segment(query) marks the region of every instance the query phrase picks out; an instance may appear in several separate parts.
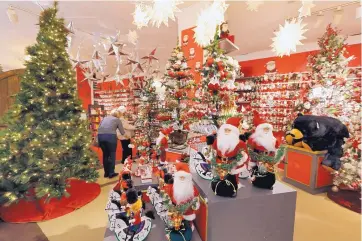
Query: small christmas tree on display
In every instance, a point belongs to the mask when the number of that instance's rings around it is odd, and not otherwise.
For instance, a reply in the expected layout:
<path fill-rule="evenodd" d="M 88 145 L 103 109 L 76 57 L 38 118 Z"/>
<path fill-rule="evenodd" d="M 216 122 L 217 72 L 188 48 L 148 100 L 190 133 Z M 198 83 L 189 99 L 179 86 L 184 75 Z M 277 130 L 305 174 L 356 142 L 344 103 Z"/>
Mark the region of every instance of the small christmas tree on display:
<path fill-rule="evenodd" d="M 5 121 L 9 128 L 1 138 L 0 149 L 0 203 L 12 204 L 20 199 L 33 198 L 33 190 L 37 199 L 44 197 L 48 200 L 52 198 L 60 198 L 67 195 L 68 180 L 72 178 L 94 182 L 98 176 L 96 169 L 97 159 L 90 149 L 91 139 L 86 122 L 81 117 L 82 110 L 81 103 L 77 96 L 75 76 L 66 50 L 67 44 L 67 35 L 69 31 L 65 28 L 63 19 L 57 18 L 57 2 L 55 2 L 54 7 L 44 10 L 41 14 L 39 22 L 39 31 L 36 44 L 26 49 L 32 59 L 26 62 L 26 70 L 21 82 L 21 89 Z"/>
<path fill-rule="evenodd" d="M 339 31 L 328 25 L 326 32 L 318 42 L 321 50 L 315 55 L 309 56 L 309 65 L 312 69 L 315 79 L 309 95 L 309 100 L 312 104 L 311 112 L 315 115 L 326 115 L 338 119 L 347 126 L 349 132 L 350 138 L 346 139 L 343 148 L 343 156 L 341 159 L 341 168 L 334 171 L 335 179 L 334 177 L 335 192 L 340 187 L 355 190 L 360 189 L 361 185 L 361 139 L 360 141 L 361 131 L 360 113 L 361 109 L 360 105 L 361 99 L 361 69 L 355 69 L 347 68 L 348 63 L 354 56 L 347 58 L 343 55 L 347 54 L 346 49 L 345 38 L 339 35 Z"/>
<path fill-rule="evenodd" d="M 183 131 L 183 124 L 187 118 L 188 90 L 194 87 L 194 80 L 187 63 L 187 61 L 179 45 L 173 49 L 171 56 L 166 65 L 166 70 L 163 84 L 166 88 L 165 112 L 159 116 L 159 120 L 163 121 L 163 125 L 172 125 L 175 131 L 170 134 L 171 143 L 173 148 L 183 149 L 187 138 L 187 132 Z"/>
<path fill-rule="evenodd" d="M 194 85 L 193 75 L 189 71 L 190 69 L 187 64 L 187 60 L 184 55 L 179 45 L 173 49 L 171 56 L 166 65 L 166 71 L 164 76 L 166 89 L 167 93 L 166 107 L 170 108 L 172 116 L 173 121 L 177 123 L 184 119 L 185 119 L 186 101 L 188 100 L 187 91 L 193 87 Z"/>
<path fill-rule="evenodd" d="M 156 130 L 157 126 L 155 122 L 157 107 L 158 100 L 154 85 L 154 76 L 150 75 L 152 76 L 146 77 L 143 81 L 144 85 L 141 89 L 139 111 L 136 122 L 137 130 L 136 135 L 134 139 L 134 143 L 137 147 L 140 154 L 143 154 L 149 157 L 152 151 L 151 146 L 158 134 Z"/>
<path fill-rule="evenodd" d="M 209 112 L 208 114 L 212 116 L 217 127 L 230 117 L 237 115 L 237 107 L 235 102 L 237 96 L 234 91 L 236 87 L 234 83 L 239 69 L 239 63 L 231 57 L 223 54 L 224 51 L 219 47 L 219 42 L 218 33 L 216 33 L 214 41 L 210 45 L 205 48 L 208 53 L 204 64 L 201 70 L 203 91 L 200 95 L 203 102 L 209 103 Z"/>

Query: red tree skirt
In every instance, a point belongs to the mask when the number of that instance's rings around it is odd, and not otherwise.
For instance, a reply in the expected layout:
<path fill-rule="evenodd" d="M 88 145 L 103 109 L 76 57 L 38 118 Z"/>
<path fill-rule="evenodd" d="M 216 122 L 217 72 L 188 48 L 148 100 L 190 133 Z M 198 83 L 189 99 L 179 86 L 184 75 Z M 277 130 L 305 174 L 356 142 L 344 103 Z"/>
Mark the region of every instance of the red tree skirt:
<path fill-rule="evenodd" d="M 36 222 L 48 220 L 56 218 L 67 214 L 75 210 L 80 208 L 89 203 L 93 200 L 100 194 L 101 190 L 99 184 L 95 183 L 86 183 L 85 181 L 77 180 L 69 180 L 71 186 L 66 190 L 70 193 L 70 197 L 66 198 L 64 197 L 59 200 L 54 198 L 48 203 L 44 203 L 44 199 L 36 201 L 29 201 L 21 200 L 16 204 L 14 204 L 8 207 L 0 207 L 0 218 L 6 222 L 19 223 Z"/>
<path fill-rule="evenodd" d="M 358 213 L 361 213 L 361 202 L 360 198 L 361 196 L 360 192 L 347 190 L 339 190 L 338 192 L 334 192 L 330 189 L 327 194 L 328 198 L 329 198 L 336 203 L 348 209 Z"/>

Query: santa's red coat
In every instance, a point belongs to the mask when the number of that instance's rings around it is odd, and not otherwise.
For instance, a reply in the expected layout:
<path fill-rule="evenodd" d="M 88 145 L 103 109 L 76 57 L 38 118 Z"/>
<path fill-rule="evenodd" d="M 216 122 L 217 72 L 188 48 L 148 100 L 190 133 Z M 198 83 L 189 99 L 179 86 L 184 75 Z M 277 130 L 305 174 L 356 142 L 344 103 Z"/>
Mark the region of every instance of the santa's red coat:
<path fill-rule="evenodd" d="M 247 147 L 245 143 L 246 142 L 240 141 L 239 142 L 233 150 L 228 152 L 224 154 L 218 149 L 217 144 L 217 138 L 212 145 L 215 150 L 216 150 L 217 154 L 217 156 L 223 157 L 227 157 L 229 158 L 234 157 L 238 154 L 240 150 L 245 151 L 243 152 L 247 153 Z M 220 161 L 221 163 L 221 160 L 217 160 L 217 162 Z"/>
<path fill-rule="evenodd" d="M 173 185 L 170 184 L 168 188 L 168 194 L 171 199 L 172 203 L 176 204 L 177 205 L 184 204 L 193 200 L 193 198 L 199 196 L 199 194 L 198 190 L 194 187 L 194 193 L 193 197 L 180 203 L 176 202 L 175 198 L 174 200 L 173 189 Z M 196 215 L 196 210 L 194 210 L 190 207 L 183 215 L 184 219 L 188 221 L 191 221 L 195 219 Z"/>
<path fill-rule="evenodd" d="M 165 137 L 163 137 L 160 142 L 159 145 L 162 151 L 162 149 L 167 149 L 168 147 L 168 139 Z"/>
<path fill-rule="evenodd" d="M 254 150 L 257 150 L 261 152 L 268 152 L 268 150 L 266 149 L 261 145 L 256 142 L 255 139 L 250 137 L 248 140 L 247 144 Z M 278 140 L 276 140 L 275 146 L 276 150 L 278 148 L 280 144 Z"/>
<path fill-rule="evenodd" d="M 213 144 L 212 147 L 216 150 L 217 154 L 216 163 L 222 163 L 222 160 L 218 157 L 226 157 L 230 158 L 234 157 L 241 151 L 245 152 L 246 155 L 248 152 L 247 148 L 246 143 L 240 140 L 239 142 L 233 150 L 228 152 L 224 154 L 218 149 L 217 144 L 217 139 L 216 139 Z M 249 157 L 242 163 L 237 165 L 234 169 L 237 170 L 241 170 L 244 166 L 248 164 L 249 158 Z M 235 161 L 233 160 L 229 161 L 231 162 Z M 240 161 L 239 159 L 238 161 Z"/>

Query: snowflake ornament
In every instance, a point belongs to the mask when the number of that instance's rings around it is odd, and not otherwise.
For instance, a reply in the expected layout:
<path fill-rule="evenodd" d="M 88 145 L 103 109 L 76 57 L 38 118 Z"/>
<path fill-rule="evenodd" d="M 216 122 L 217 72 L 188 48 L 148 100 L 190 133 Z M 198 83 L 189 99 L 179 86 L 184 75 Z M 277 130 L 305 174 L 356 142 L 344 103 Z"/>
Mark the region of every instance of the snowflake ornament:
<path fill-rule="evenodd" d="M 293 19 L 289 21 L 287 19 L 284 26 L 279 25 L 279 31 L 278 31 L 273 34 L 277 35 L 273 38 L 272 37 L 273 42 L 271 46 L 272 47 L 272 51 L 276 53 L 277 55 L 281 57 L 285 55 L 289 56 L 291 52 L 296 52 L 296 46 L 300 45 L 304 45 L 300 41 L 305 39 L 307 38 L 302 35 L 308 30 L 303 28 L 307 25 L 302 23 L 301 19 L 297 20 L 298 19 Z"/>
<path fill-rule="evenodd" d="M 304 17 L 311 16 L 311 9 L 316 6 L 313 2 L 313 0 L 309 0 L 305 1 L 302 1 L 302 7 L 298 10 L 299 12 L 299 18 Z"/>
<path fill-rule="evenodd" d="M 247 6 L 247 10 L 254 12 L 257 12 L 259 8 L 264 2 L 262 1 L 249 0 L 247 1 L 246 2 Z"/>
<path fill-rule="evenodd" d="M 167 26 L 168 26 L 168 20 L 169 18 L 174 21 L 175 21 L 175 12 L 181 12 L 177 6 L 183 2 L 179 0 L 154 0 L 153 3 L 153 8 L 151 17 L 152 25 L 155 26 L 160 27 L 162 23 Z"/>

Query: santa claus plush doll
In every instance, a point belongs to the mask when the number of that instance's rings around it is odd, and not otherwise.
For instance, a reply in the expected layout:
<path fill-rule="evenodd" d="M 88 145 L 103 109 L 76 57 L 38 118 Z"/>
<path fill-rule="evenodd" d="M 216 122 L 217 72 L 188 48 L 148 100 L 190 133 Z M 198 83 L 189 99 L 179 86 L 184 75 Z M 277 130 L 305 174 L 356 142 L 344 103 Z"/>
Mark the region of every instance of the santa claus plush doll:
<path fill-rule="evenodd" d="M 163 165 L 165 164 L 166 160 L 166 151 L 168 148 L 168 136 L 173 130 L 171 126 L 170 128 L 166 128 L 162 129 L 159 133 L 159 137 L 156 140 L 156 144 L 158 148 L 158 155 L 160 159 L 160 164 Z"/>
<path fill-rule="evenodd" d="M 133 187 L 133 182 L 131 178 L 131 172 L 127 170 L 123 170 L 120 174 L 119 181 L 117 184 L 113 189 L 115 192 L 119 193 L 121 197 L 120 199 L 120 203 L 121 205 L 125 205 L 127 201 L 126 200 L 126 192 L 128 189 Z"/>
<path fill-rule="evenodd" d="M 275 182 L 274 165 L 280 160 L 284 153 L 284 148 L 279 148 L 280 144 L 274 136 L 273 133 L 273 126 L 260 118 L 258 113 L 254 111 L 254 124 L 256 127 L 255 131 L 249 138 L 247 143 L 249 148 L 250 160 L 249 165 L 252 170 L 251 180 L 254 186 L 262 188 L 271 189 Z"/>
<path fill-rule="evenodd" d="M 237 189 L 241 187 L 239 183 L 238 177 L 246 178 L 250 175 L 247 168 L 248 160 L 247 150 L 245 142 L 239 139 L 240 133 L 239 129 L 241 118 L 236 117 L 232 117 L 227 120 L 227 122 L 220 127 L 217 133 L 215 141 L 210 135 L 208 138 L 207 143 L 213 147 L 216 151 L 216 156 L 210 159 L 214 175 L 214 179 L 211 184 L 212 189 L 216 195 L 228 197 L 235 197 L 237 194 Z"/>
<path fill-rule="evenodd" d="M 175 164 L 175 171 L 173 181 L 173 183 L 167 191 L 164 196 L 164 204 L 168 210 L 169 222 L 168 227 L 169 225 L 171 231 L 167 233 L 167 238 L 172 241 L 190 241 L 192 237 L 192 230 L 194 229 L 192 221 L 196 218 L 195 212 L 198 210 L 200 205 L 198 196 L 199 194 L 197 190 L 193 185 L 192 176 L 189 169 L 188 164 L 180 162 Z"/>

